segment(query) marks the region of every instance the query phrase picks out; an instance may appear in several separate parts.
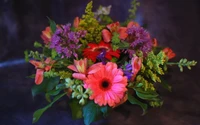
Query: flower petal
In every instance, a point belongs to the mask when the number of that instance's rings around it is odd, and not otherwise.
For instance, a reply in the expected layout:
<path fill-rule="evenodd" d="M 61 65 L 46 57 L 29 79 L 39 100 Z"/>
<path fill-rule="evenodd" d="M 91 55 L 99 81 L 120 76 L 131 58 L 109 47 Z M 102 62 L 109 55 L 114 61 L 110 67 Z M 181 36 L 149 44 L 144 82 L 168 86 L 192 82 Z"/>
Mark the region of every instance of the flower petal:
<path fill-rule="evenodd" d="M 84 80 L 86 79 L 86 75 L 81 73 L 74 73 L 72 74 L 73 78 L 77 79 Z"/>
<path fill-rule="evenodd" d="M 111 34 L 107 29 L 103 29 L 102 32 L 103 40 L 108 43 L 109 42 L 111 41 Z"/>
<path fill-rule="evenodd" d="M 44 70 L 42 69 L 37 69 L 36 71 L 35 82 L 37 85 L 41 84 L 43 80 L 43 76 Z"/>

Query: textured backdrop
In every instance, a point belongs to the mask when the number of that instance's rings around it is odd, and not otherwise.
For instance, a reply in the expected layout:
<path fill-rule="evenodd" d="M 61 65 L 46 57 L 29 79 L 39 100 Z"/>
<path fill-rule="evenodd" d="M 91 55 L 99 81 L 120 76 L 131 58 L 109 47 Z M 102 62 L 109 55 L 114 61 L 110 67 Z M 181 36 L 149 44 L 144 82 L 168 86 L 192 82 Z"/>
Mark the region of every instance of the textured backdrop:
<path fill-rule="evenodd" d="M 48 24 L 47 16 L 59 23 L 64 23 L 71 22 L 75 16 L 79 16 L 84 13 L 84 9 L 89 0 L 19 0 L 0 0 L 0 125 L 31 125 L 33 111 L 47 104 L 40 95 L 33 99 L 31 95 L 31 87 L 34 83 L 34 80 L 25 77 L 35 72 L 34 67 L 29 64 L 23 62 L 23 51 L 26 49 L 33 49 L 33 42 L 36 40 L 41 41 L 40 36 L 41 32 Z M 183 73 L 180 73 L 178 68 L 174 67 L 170 70 L 171 74 L 168 79 L 169 83 L 173 86 L 172 93 L 160 88 L 161 94 L 163 96 L 164 104 L 162 108 L 150 109 L 145 116 L 141 116 L 142 111 L 139 107 L 128 104 L 122 105 L 112 112 L 107 119 L 96 122 L 92 125 L 200 125 L 200 84 L 199 75 L 200 66 L 198 63 L 197 66 L 190 71 L 186 69 Z M 182 56 L 191 60 L 194 59 L 200 62 L 200 9 L 200 0 L 140 0 L 141 5 L 138 11 L 138 19 L 141 24 L 146 24 L 148 30 L 153 37 L 156 37 L 160 45 L 171 47 L 177 55 L 174 61 L 178 61 Z M 35 125 L 83 125 L 83 120 L 72 121 L 70 111 L 68 106 L 64 107 L 66 102 L 60 102 L 59 104 L 47 111 Z M 94 0 L 94 8 L 97 8 L 99 4 L 106 5 L 106 6 L 112 4 L 112 8 L 111 15 L 113 19 L 123 21 L 128 15 L 127 10 L 130 6 L 130 0 Z"/>

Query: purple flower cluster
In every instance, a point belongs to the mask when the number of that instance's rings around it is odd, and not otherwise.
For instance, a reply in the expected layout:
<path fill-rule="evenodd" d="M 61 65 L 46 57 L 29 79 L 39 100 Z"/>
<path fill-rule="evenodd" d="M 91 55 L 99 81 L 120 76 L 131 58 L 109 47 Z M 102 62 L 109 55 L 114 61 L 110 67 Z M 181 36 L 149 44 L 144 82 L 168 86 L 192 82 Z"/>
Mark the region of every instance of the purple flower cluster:
<path fill-rule="evenodd" d="M 130 48 L 126 51 L 128 51 L 130 57 L 132 57 L 134 53 L 138 50 L 141 50 L 142 51 L 144 56 L 146 56 L 148 52 L 150 52 L 152 49 L 153 44 L 151 38 L 150 39 L 150 34 L 144 29 L 141 27 L 137 26 L 133 26 L 127 29 L 128 37 L 128 41 L 130 44 Z"/>
<path fill-rule="evenodd" d="M 133 75 L 132 70 L 132 65 L 128 63 L 128 65 L 127 63 L 123 69 L 124 74 L 128 79 L 129 81 Z"/>
<path fill-rule="evenodd" d="M 58 28 L 57 29 L 53 35 L 51 41 L 50 48 L 55 49 L 57 52 L 58 53 L 65 57 L 69 58 L 73 56 L 76 58 L 78 58 L 77 50 L 81 47 L 81 44 L 79 43 L 79 39 L 84 37 L 86 35 L 86 31 L 82 31 L 74 32 L 76 31 L 71 31 L 71 24 L 68 24 L 61 26 Z"/>

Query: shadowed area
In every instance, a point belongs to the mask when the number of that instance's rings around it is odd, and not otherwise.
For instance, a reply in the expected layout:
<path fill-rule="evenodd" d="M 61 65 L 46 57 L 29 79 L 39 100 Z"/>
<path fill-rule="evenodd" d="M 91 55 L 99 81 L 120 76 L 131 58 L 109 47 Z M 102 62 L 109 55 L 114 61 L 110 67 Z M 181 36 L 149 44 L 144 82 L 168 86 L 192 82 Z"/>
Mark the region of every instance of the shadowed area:
<path fill-rule="evenodd" d="M 34 66 L 23 61 L 24 54 L 23 53 L 25 49 L 34 50 L 33 43 L 35 41 L 43 42 L 40 37 L 41 32 L 48 24 L 47 16 L 56 21 L 56 23 L 63 24 L 73 21 L 74 17 L 83 15 L 85 7 L 89 0 L 78 0 L 76 1 L 64 0 L 2 0 L 0 2 L 0 88 L 0 125 L 31 125 L 33 112 L 37 109 L 41 108 L 47 104 L 43 96 L 38 96 L 33 99 L 31 93 L 31 88 L 34 84 L 34 80 L 26 77 L 36 72 L 35 71 Z M 162 108 L 150 109 L 146 115 L 141 116 L 142 110 L 137 106 L 127 103 L 114 109 L 107 118 L 93 123 L 92 125 L 166 125 L 200 125 L 200 84 L 199 75 L 200 65 L 198 64 L 192 70 L 184 69 L 184 73 L 180 73 L 178 67 L 174 67 L 170 68 L 170 75 L 166 77 L 171 86 L 172 85 L 172 92 L 169 92 L 158 85 L 160 94 L 162 95 L 164 102 Z M 146 26 L 152 37 L 156 37 L 160 46 L 167 46 L 173 49 L 177 56 L 171 61 L 178 61 L 182 58 L 186 58 L 200 62 L 200 44 L 199 40 L 200 18 L 200 4 L 199 0 L 140 0 L 141 5 L 138 11 L 138 21 Z M 83 125 L 83 119 L 77 120 L 72 120 L 71 112 L 66 99 L 66 101 L 60 101 L 47 111 L 35 125 Z M 130 0 L 123 1 L 119 0 L 101 0 L 97 1 L 94 1 L 94 8 L 97 8 L 99 4 L 106 6 L 112 4 L 111 17 L 116 21 L 124 21 L 128 14 L 127 10 L 130 6 Z"/>

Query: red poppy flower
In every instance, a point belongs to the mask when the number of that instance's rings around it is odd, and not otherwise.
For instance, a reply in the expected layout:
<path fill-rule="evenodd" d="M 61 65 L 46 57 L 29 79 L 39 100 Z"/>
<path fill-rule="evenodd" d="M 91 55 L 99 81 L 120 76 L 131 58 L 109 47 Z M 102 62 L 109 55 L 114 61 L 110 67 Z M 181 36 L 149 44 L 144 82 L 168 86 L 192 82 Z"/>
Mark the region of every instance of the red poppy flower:
<path fill-rule="evenodd" d="M 177 55 L 172 51 L 173 50 L 168 47 L 167 47 L 162 50 L 166 55 L 168 58 L 169 59 L 171 59 L 175 57 Z"/>
<path fill-rule="evenodd" d="M 104 51 L 105 51 L 105 58 L 109 60 L 113 59 L 112 58 L 112 56 L 119 58 L 120 54 L 119 55 L 120 51 L 118 50 L 114 51 L 111 47 L 110 43 L 106 43 L 103 41 L 102 40 L 99 44 L 91 43 L 88 44 L 88 48 L 84 49 L 83 52 L 84 57 L 90 59 L 94 62 L 96 62 L 96 59 L 99 54 Z"/>

